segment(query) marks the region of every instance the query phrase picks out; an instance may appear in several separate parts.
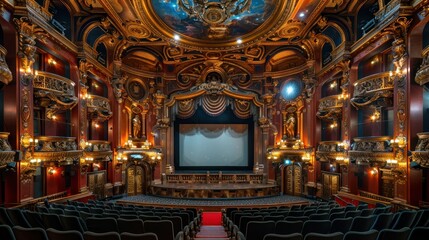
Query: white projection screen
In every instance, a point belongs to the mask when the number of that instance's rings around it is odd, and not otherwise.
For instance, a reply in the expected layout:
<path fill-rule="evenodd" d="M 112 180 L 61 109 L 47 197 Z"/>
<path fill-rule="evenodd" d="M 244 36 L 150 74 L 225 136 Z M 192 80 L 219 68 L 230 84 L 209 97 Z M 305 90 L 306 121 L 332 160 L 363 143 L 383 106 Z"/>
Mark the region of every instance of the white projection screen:
<path fill-rule="evenodd" d="M 179 166 L 187 168 L 188 167 L 196 168 L 213 167 L 219 168 L 220 167 L 248 167 L 249 151 L 248 147 L 249 133 L 248 124 L 179 124 Z"/>

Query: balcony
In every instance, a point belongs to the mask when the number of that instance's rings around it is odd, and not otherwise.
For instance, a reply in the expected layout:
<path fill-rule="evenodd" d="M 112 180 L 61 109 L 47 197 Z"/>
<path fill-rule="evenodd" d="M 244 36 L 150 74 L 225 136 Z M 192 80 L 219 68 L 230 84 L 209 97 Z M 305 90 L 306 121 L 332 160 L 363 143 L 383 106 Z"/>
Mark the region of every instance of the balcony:
<path fill-rule="evenodd" d="M 347 157 L 346 154 L 345 150 L 346 148 L 344 143 L 340 141 L 321 141 L 318 146 L 317 149 L 316 154 L 316 158 L 318 161 L 325 162 L 331 162 L 338 161 L 338 163 L 341 163 L 346 162 Z"/>
<path fill-rule="evenodd" d="M 429 47 L 427 47 L 423 52 L 423 61 L 421 65 L 419 70 L 417 72 L 415 77 L 415 81 L 421 86 L 429 82 Z"/>
<path fill-rule="evenodd" d="M 334 95 L 319 99 L 319 103 L 318 110 L 316 114 L 317 117 L 323 120 L 327 120 L 338 119 L 341 117 L 343 104 L 343 95 L 339 94 L 341 95 Z"/>
<path fill-rule="evenodd" d="M 391 160 L 396 158 L 394 154 L 390 136 L 380 136 L 378 137 L 362 137 L 354 138 L 354 143 L 351 144 L 351 149 L 349 152 L 349 157 L 351 162 L 360 165 L 379 166 L 384 167 Z"/>
<path fill-rule="evenodd" d="M 34 151 L 32 155 L 32 159 L 33 163 L 42 162 L 56 162 L 60 165 L 68 165 L 78 163 L 78 161 L 82 155 L 82 150 L 77 150 L 76 137 L 48 136 L 39 136 L 34 142 Z"/>
<path fill-rule="evenodd" d="M 7 52 L 7 51 L 1 44 L 0 46 L 0 87 L 1 89 L 2 85 L 6 85 L 12 81 L 12 74 L 7 64 L 5 59 Z"/>
<path fill-rule="evenodd" d="M 394 78 L 395 78 L 391 72 L 385 72 L 368 76 L 359 80 L 354 83 L 354 89 L 353 96 L 350 101 L 352 105 L 358 109 L 366 106 L 373 105 L 382 106 L 387 102 L 391 101 L 393 97 L 394 85 Z"/>
<path fill-rule="evenodd" d="M 3 168 L 7 166 L 7 164 L 14 161 L 15 151 L 12 151 L 11 147 L 8 141 L 8 137 L 10 133 L 6 132 L 0 132 L 0 168 Z"/>
<path fill-rule="evenodd" d="M 420 167 L 429 168 L 429 132 L 422 132 L 424 133 L 419 133 L 417 134 L 418 138 L 418 141 L 416 146 L 415 151 L 412 151 L 412 159 L 413 163 L 420 166 Z"/>
<path fill-rule="evenodd" d="M 87 100 L 87 105 L 88 115 L 89 119 L 91 119 L 98 122 L 103 122 L 109 119 L 112 115 L 113 114 L 111 110 L 110 103 L 109 99 L 100 96 L 94 95 L 88 95 Z"/>
<path fill-rule="evenodd" d="M 110 161 L 113 159 L 113 155 L 111 150 L 111 146 L 110 142 L 106 141 L 98 140 L 89 140 L 80 146 L 84 149 L 83 155 L 83 159 L 88 163 L 95 161 L 95 162 L 100 161 Z"/>
<path fill-rule="evenodd" d="M 58 112 L 71 109 L 78 103 L 78 99 L 75 95 L 75 83 L 69 79 L 63 77 L 58 75 L 46 72 L 38 71 L 33 82 L 34 93 L 36 100 L 35 104 L 40 106 L 46 108 L 46 116 L 48 119 L 52 119 L 54 115 Z"/>

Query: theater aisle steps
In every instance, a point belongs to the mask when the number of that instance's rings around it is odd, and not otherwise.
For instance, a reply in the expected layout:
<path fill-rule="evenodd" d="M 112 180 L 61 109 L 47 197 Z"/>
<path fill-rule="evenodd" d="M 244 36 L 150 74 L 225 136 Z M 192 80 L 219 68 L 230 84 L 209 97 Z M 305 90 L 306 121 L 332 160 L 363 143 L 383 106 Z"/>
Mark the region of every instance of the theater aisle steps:
<path fill-rule="evenodd" d="M 202 215 L 202 221 L 201 225 L 200 230 L 197 234 L 195 239 L 202 240 L 227 240 L 229 239 L 222 225 L 222 213 L 220 212 L 203 212 Z"/>

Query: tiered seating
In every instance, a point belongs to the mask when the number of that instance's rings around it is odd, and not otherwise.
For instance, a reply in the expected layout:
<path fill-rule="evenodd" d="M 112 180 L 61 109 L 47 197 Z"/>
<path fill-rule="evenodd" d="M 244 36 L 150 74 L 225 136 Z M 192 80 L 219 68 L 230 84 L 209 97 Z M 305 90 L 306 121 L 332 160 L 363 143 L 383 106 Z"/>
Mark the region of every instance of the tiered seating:
<path fill-rule="evenodd" d="M 411 240 L 426 239 L 429 232 L 429 209 L 417 210 L 408 210 L 394 213 L 390 212 L 390 207 L 380 206 L 369 210 L 368 205 L 350 206 L 341 207 L 334 202 L 323 202 L 308 205 L 292 206 L 289 208 L 265 209 L 261 208 L 255 209 L 225 209 L 223 216 L 223 221 L 225 229 L 228 233 L 231 239 L 252 239 L 259 240 L 295 239 L 312 240 L 318 239 L 345 240 L 360 239 L 371 240 L 398 239 Z M 260 229 L 259 226 L 265 226 Z"/>
<path fill-rule="evenodd" d="M 170 209 L 129 205 L 128 206 L 107 202 L 91 201 L 86 204 L 79 202 L 68 202 L 68 204 L 52 204 L 48 206 L 41 206 L 37 207 L 37 212 L 19 209 L 10 209 L 0 208 L 0 227 L 1 239 L 9 240 L 25 240 L 29 239 L 54 240 L 58 239 L 65 240 L 72 239 L 99 240 L 120 240 L 145 239 L 152 240 L 156 239 L 163 240 L 174 240 L 189 239 L 193 238 L 198 231 L 201 219 L 196 209 Z"/>

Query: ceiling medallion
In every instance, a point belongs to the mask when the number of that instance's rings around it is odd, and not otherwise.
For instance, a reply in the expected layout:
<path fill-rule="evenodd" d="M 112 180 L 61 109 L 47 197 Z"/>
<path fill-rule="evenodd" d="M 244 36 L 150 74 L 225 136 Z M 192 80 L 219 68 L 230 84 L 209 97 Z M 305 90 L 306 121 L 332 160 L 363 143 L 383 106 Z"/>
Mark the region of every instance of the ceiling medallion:
<path fill-rule="evenodd" d="M 135 0 L 135 5 L 140 16 L 140 20 L 147 23 L 147 24 L 155 34 L 174 45 L 199 50 L 230 50 L 242 48 L 255 44 L 266 39 L 277 31 L 280 26 L 288 19 L 297 1 L 295 0 L 288 1 L 280 0 Z M 180 40 L 174 40 L 175 35 L 180 36 Z"/>

